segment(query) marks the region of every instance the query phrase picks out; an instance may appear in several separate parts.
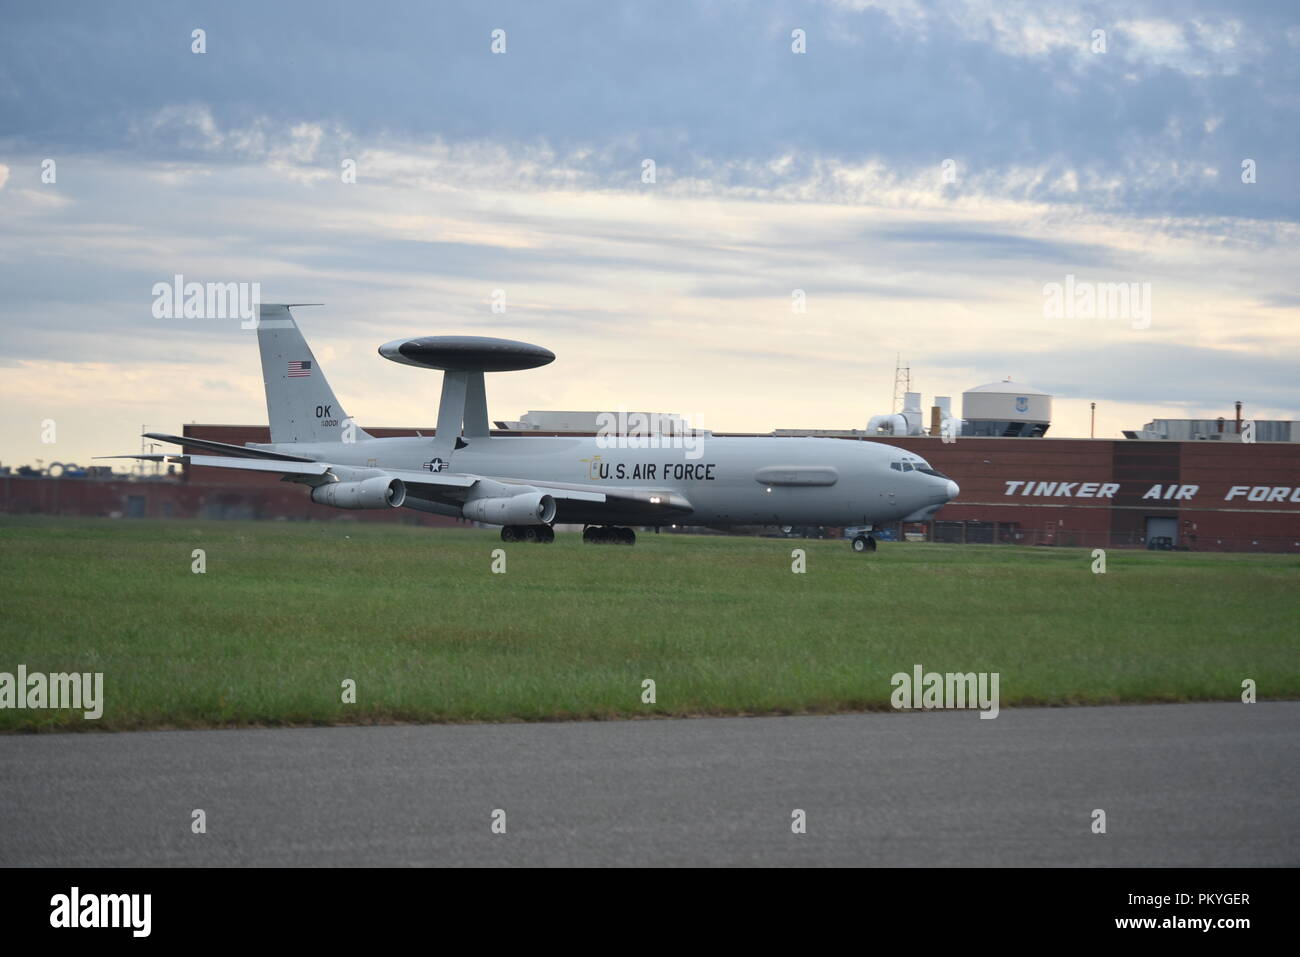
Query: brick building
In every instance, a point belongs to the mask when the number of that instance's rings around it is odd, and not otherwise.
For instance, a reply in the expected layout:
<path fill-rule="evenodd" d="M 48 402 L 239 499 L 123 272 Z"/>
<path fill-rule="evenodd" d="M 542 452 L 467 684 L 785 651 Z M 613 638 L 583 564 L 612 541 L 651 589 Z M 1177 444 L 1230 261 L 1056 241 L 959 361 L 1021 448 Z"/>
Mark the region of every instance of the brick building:
<path fill-rule="evenodd" d="M 933 524 L 913 530 L 938 541 L 1096 547 L 1145 547 L 1151 538 L 1167 539 L 1176 547 L 1197 550 L 1300 552 L 1300 444 L 1283 442 L 1142 441 L 1039 438 L 1033 439 L 962 437 L 948 445 L 931 437 L 849 438 L 844 441 L 881 441 L 917 453 L 961 485 L 961 495 L 941 511 Z M 454 526 L 455 520 L 404 509 L 343 511 L 312 503 L 302 487 L 273 476 L 219 469 L 186 467 L 173 480 L 145 481 L 0 477 L 0 509 L 5 511 L 120 516 L 379 521 Z M 235 444 L 270 441 L 266 426 L 186 425 L 184 434 Z M 416 434 L 416 429 L 366 428 L 375 437 Z"/>

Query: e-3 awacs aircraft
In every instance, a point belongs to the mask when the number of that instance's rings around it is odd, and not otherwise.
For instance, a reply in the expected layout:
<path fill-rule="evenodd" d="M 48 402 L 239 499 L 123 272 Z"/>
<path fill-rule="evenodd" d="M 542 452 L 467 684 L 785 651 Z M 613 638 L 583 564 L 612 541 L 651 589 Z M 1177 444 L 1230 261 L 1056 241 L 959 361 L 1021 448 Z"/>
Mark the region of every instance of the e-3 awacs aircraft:
<path fill-rule="evenodd" d="M 958 485 L 917 456 L 880 443 L 797 437 L 715 437 L 704 433 L 674 444 L 669 437 L 563 437 L 491 436 L 486 404 L 483 374 L 539 367 L 556 358 L 544 348 L 516 341 L 470 336 L 433 336 L 395 340 L 378 348 L 381 356 L 399 363 L 444 372 L 435 436 L 374 438 L 356 426 L 343 410 L 286 305 L 261 305 L 257 330 L 272 442 L 238 445 L 148 432 L 148 437 L 184 446 L 183 453 L 121 456 L 282 474 L 283 480 L 309 485 L 312 502 L 344 509 L 407 508 L 502 526 L 503 541 L 550 542 L 556 522 L 585 524 L 584 542 L 634 544 L 633 526 L 837 525 L 869 527 L 890 520 L 925 520 L 958 494 Z M 875 550 L 874 538 L 862 533 L 851 542 L 856 551 Z"/>

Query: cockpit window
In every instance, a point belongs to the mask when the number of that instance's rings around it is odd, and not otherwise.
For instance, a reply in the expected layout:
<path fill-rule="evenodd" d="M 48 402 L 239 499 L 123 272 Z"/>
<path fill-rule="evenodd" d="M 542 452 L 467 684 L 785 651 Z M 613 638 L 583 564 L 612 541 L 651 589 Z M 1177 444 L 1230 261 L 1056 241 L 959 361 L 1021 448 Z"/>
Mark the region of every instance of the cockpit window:
<path fill-rule="evenodd" d="M 901 460 L 889 463 L 892 470 L 903 472 L 909 472 L 914 471 L 947 480 L 949 477 L 933 468 L 925 460 L 913 457 L 908 457 Z"/>
<path fill-rule="evenodd" d="M 933 469 L 928 463 L 921 459 L 912 457 L 901 459 L 890 463 L 890 468 L 896 471 L 903 472 L 915 471 L 945 479 L 949 477 Z"/>

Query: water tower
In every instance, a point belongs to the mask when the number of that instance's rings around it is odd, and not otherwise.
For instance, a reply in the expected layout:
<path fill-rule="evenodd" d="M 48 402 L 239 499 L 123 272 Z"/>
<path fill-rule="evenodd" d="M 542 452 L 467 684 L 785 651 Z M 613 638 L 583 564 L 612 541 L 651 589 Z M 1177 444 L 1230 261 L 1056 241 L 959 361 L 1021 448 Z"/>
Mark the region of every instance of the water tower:
<path fill-rule="evenodd" d="M 1022 437 L 1040 437 L 1046 434 L 1051 422 L 1051 395 L 1038 388 L 1006 378 L 1002 381 L 985 384 L 963 392 L 963 421 L 961 436 Z"/>

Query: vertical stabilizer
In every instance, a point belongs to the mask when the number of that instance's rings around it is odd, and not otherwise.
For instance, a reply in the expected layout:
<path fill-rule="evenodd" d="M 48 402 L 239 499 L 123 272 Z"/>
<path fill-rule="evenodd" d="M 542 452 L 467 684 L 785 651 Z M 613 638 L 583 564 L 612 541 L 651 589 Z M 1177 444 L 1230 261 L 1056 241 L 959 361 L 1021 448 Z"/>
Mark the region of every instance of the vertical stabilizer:
<path fill-rule="evenodd" d="M 257 331 L 272 443 L 345 442 L 345 431 L 351 433 L 354 440 L 370 437 L 351 422 L 329 385 L 314 355 L 298 328 L 288 305 L 261 304 Z"/>

